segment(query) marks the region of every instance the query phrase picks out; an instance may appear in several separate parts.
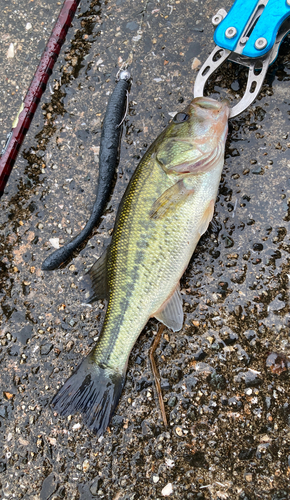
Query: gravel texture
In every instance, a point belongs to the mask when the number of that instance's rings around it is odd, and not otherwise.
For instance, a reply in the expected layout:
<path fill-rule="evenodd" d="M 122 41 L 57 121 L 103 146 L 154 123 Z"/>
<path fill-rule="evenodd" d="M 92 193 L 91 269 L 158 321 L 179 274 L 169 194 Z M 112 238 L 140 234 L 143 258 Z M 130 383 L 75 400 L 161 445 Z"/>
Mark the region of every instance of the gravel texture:
<path fill-rule="evenodd" d="M 290 320 L 289 293 L 290 265 L 290 126 L 290 45 L 288 36 L 269 72 L 258 100 L 240 116 L 231 120 L 226 151 L 226 159 L 212 226 L 202 238 L 181 282 L 186 320 L 180 333 L 165 332 L 155 355 L 160 374 L 169 428 L 163 426 L 147 354 L 159 324 L 151 319 L 132 351 L 124 391 L 109 429 L 100 440 L 84 428 L 79 415 L 61 419 L 48 404 L 71 371 L 89 351 L 100 331 L 106 306 L 102 301 L 92 307 L 84 306 L 78 280 L 109 243 L 118 204 L 139 159 L 175 113 L 192 99 L 192 89 L 199 65 L 213 49 L 211 17 L 221 5 L 214 0 L 199 1 L 181 0 L 83 0 L 80 6 L 0 203 L 1 246 L 0 297 L 0 350 L 1 372 L 0 414 L 0 493 L 2 499 L 49 500 L 107 500 L 189 499 L 285 500 L 289 498 L 290 454 L 289 351 Z M 0 120 L 2 145 L 19 108 L 62 4 L 46 0 L 2 0 L 0 27 Z M 40 265 L 49 252 L 78 232 L 87 219 L 94 200 L 98 175 L 98 157 L 101 123 L 119 66 L 130 57 L 132 82 L 115 187 L 103 218 L 86 247 L 61 271 L 43 272 Z M 245 70 L 230 64 L 217 73 L 206 89 L 212 96 L 227 95 L 233 98 L 244 90 L 246 82 Z M 222 6 L 229 9 L 228 0 Z"/>

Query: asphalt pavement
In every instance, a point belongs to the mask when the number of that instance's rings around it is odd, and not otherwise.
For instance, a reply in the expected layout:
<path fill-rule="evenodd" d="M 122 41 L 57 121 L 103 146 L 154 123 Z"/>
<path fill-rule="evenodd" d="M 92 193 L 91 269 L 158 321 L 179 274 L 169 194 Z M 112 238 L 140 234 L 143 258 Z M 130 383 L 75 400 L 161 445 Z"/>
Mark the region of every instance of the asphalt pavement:
<path fill-rule="evenodd" d="M 290 91 L 290 40 L 285 38 L 276 62 L 271 66 L 258 99 L 245 112 L 230 121 L 225 162 L 212 224 L 201 240 L 181 281 L 185 315 L 184 328 L 176 334 L 166 329 L 154 356 L 160 371 L 168 428 L 164 427 L 153 382 L 148 353 L 158 327 L 157 319 L 150 320 L 131 352 L 125 387 L 110 426 L 103 437 L 98 439 L 83 426 L 81 416 L 59 417 L 49 405 L 54 394 L 98 339 L 107 303 L 99 300 L 92 308 L 85 305 L 79 279 L 109 244 L 118 205 L 131 176 L 145 151 L 174 115 L 190 102 L 197 71 L 214 46 L 211 18 L 221 6 L 228 9 L 232 2 L 177 0 L 92 0 L 83 0 L 80 5 L 0 203 L 0 358 L 1 366 L 0 419 L 0 493 L 2 499 L 49 500 L 119 500 L 176 499 L 285 500 L 290 498 L 290 405 L 289 400 L 290 336 L 289 288 L 290 272 Z M 0 0 L 0 142 L 3 146 L 61 7 L 61 2 L 42 0 Z M 132 81 L 115 186 L 101 222 L 88 242 L 62 270 L 43 272 L 40 267 L 47 254 L 79 232 L 88 218 L 95 198 L 98 175 L 98 157 L 102 119 L 120 66 L 129 59 Z M 227 63 L 208 84 L 206 92 L 213 97 L 241 98 L 246 84 L 246 70 Z"/>

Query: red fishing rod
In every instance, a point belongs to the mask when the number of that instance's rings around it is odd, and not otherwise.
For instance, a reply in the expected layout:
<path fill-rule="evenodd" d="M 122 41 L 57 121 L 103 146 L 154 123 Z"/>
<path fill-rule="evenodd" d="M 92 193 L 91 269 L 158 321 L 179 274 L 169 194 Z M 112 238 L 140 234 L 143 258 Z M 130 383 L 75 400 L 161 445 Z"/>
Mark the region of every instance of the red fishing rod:
<path fill-rule="evenodd" d="M 2 151 L 0 159 L 0 197 L 2 196 L 19 151 L 32 120 L 41 98 L 46 88 L 47 83 L 66 37 L 67 31 L 71 24 L 80 0 L 65 0 L 62 8 L 33 78 L 27 93 L 14 122 L 11 130 L 7 137 L 6 143 Z"/>

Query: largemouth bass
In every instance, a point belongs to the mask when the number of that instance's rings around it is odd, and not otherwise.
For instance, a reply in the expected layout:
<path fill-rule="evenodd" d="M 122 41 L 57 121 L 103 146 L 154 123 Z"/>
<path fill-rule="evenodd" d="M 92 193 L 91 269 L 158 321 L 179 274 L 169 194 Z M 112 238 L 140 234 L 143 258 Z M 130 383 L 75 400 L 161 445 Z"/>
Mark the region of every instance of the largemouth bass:
<path fill-rule="evenodd" d="M 226 139 L 229 110 L 226 101 L 222 103 L 203 97 L 194 99 L 182 112 L 178 113 L 150 147 L 140 162 L 122 199 L 117 216 L 111 243 L 104 253 L 88 272 L 92 293 L 89 302 L 105 298 L 109 301 L 99 341 L 53 399 L 52 404 L 61 415 L 68 415 L 80 411 L 87 426 L 99 435 L 105 431 L 120 397 L 124 382 L 129 355 L 139 335 L 150 317 L 156 318 L 174 331 L 181 330 L 183 323 L 183 309 L 179 286 L 179 281 L 201 236 L 206 230 L 214 212 L 214 205 L 224 161 L 224 148 Z"/>

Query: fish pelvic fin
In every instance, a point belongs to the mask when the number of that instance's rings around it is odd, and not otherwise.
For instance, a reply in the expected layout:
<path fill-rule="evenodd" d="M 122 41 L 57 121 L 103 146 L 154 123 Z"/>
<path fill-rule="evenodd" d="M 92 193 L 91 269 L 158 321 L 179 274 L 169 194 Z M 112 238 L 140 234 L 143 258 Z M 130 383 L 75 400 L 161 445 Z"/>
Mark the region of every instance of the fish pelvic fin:
<path fill-rule="evenodd" d="M 62 416 L 66 416 L 80 412 L 82 415 L 85 425 L 98 436 L 103 434 L 108 426 L 119 400 L 125 380 L 125 371 L 121 373 L 107 366 L 96 363 L 92 351 L 81 363 L 65 383 L 58 393 L 54 397 L 51 404 L 55 411 Z"/>
<path fill-rule="evenodd" d="M 215 200 L 213 199 L 212 199 L 207 206 L 204 212 L 199 225 L 198 231 L 201 237 L 204 233 L 205 233 L 213 217 L 214 211 Z"/>

